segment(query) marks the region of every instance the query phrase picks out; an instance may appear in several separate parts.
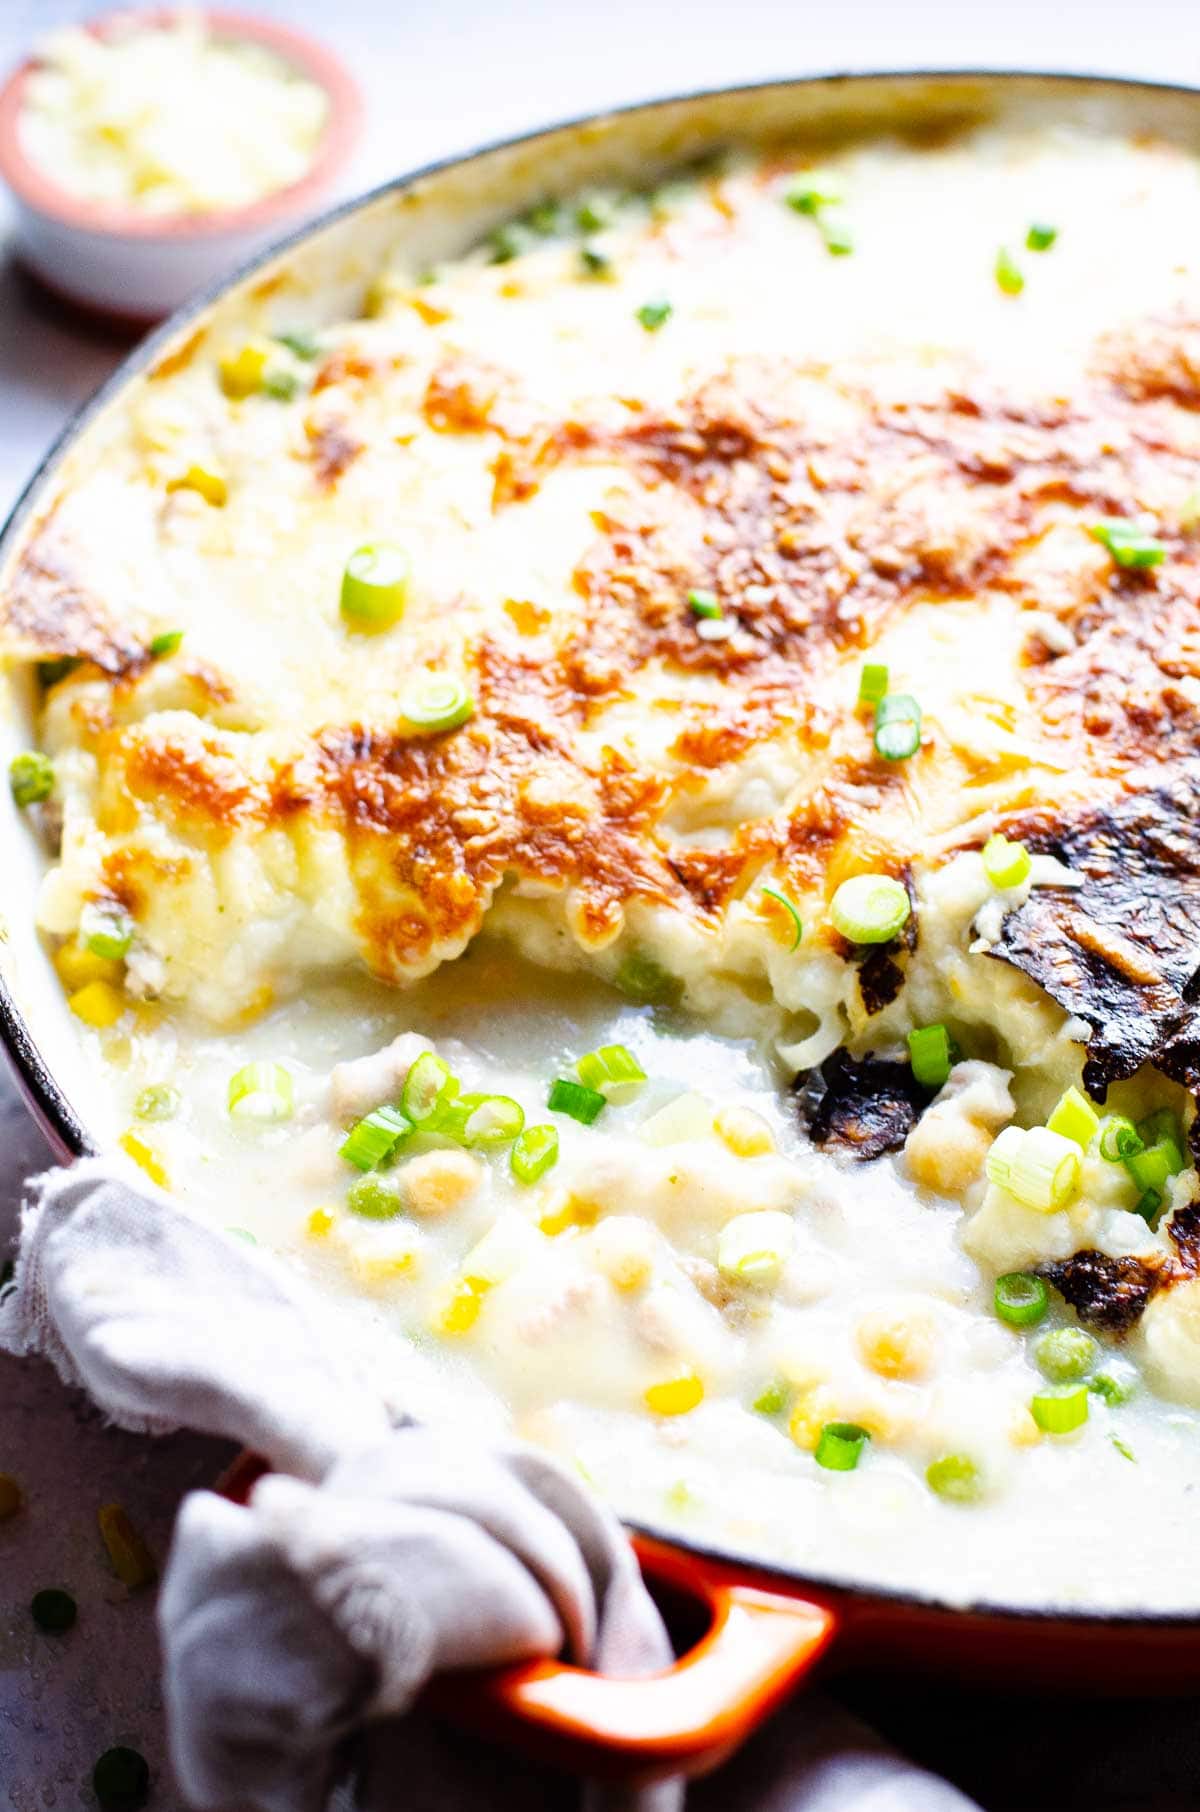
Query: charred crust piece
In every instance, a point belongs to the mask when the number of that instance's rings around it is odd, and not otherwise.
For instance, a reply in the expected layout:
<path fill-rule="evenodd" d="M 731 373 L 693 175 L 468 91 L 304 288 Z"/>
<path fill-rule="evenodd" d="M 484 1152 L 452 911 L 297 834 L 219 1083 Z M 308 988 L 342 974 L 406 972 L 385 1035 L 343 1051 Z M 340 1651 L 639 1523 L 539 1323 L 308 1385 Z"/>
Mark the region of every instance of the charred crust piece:
<path fill-rule="evenodd" d="M 1155 786 L 1085 810 L 1072 822 L 1056 822 L 1047 813 L 1018 825 L 1016 833 L 1037 850 L 1054 854 L 1085 878 L 1081 888 L 1036 888 L 1025 904 L 1007 916 L 992 955 L 1017 967 L 1092 1029 L 1082 1080 L 1093 1097 L 1103 1102 L 1111 1082 L 1129 1077 L 1147 1061 L 1194 1093 L 1200 1088 L 1200 1012 L 1195 1005 L 1200 981 L 1200 767 L 1193 765 Z"/>
<path fill-rule="evenodd" d="M 859 1160 L 872 1159 L 901 1148 L 929 1098 L 914 1080 L 908 1064 L 869 1057 L 860 1060 L 839 1049 L 816 1071 L 801 1079 L 797 1087 L 799 1110 L 815 1145 L 846 1152 Z"/>
<path fill-rule="evenodd" d="M 1193 1204 L 1176 1211 L 1166 1224 L 1166 1230 L 1176 1249 L 1178 1257 L 1178 1275 L 1191 1276 L 1200 1271 L 1200 1204 Z"/>
<path fill-rule="evenodd" d="M 1152 1296 L 1172 1279 L 1172 1268 L 1167 1260 L 1131 1256 L 1113 1257 L 1093 1249 L 1084 1249 L 1064 1261 L 1043 1268 L 1040 1274 L 1063 1296 L 1082 1322 L 1116 1336 L 1126 1333 L 1141 1316 Z"/>
<path fill-rule="evenodd" d="M 859 990 L 864 1010 L 870 1017 L 880 1012 L 896 998 L 904 982 L 904 972 L 884 949 L 873 951 L 861 965 L 858 976 Z"/>

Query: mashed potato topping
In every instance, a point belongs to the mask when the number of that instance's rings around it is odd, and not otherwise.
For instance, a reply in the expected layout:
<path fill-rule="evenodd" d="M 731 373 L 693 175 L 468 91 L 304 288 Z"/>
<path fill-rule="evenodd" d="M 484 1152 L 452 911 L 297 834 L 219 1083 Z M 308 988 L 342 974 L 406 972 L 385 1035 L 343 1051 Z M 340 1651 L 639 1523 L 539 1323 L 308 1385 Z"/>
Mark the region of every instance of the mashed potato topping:
<path fill-rule="evenodd" d="M 160 215 L 197 214 L 247 206 L 301 179 L 311 163 L 326 123 L 329 103 L 323 90 L 262 45 L 217 36 L 201 14 L 184 10 L 149 25 L 131 13 L 102 36 L 82 28 L 63 29 L 42 42 L 26 92 L 19 126 L 24 150 L 34 164 L 63 189 L 82 200 Z"/>
<path fill-rule="evenodd" d="M 1179 1591 L 1147 1566 L 1112 1578 L 1113 1531 L 1154 1515 L 1179 1531 L 1199 1472 L 1198 1183 L 1189 1141 L 1200 1071 L 1196 720 L 1200 696 L 1198 273 L 1177 232 L 1196 200 L 1196 163 L 1167 142 L 1034 125 L 808 151 L 739 152 L 652 190 L 551 198 L 433 270 L 394 260 L 362 273 L 359 310 L 339 319 L 273 283 L 199 330 L 100 424 L 3 578 L 0 641 L 13 667 L 37 666 L 41 752 L 13 785 L 55 846 L 38 916 L 74 1011 L 107 1060 L 134 1156 L 194 1203 L 285 1251 L 405 1360 L 396 1394 L 420 1413 L 495 1416 L 571 1457 L 628 1512 L 776 1556 L 950 1594 L 1120 1604 Z M 1140 255 L 1114 258 L 1114 216 Z"/>

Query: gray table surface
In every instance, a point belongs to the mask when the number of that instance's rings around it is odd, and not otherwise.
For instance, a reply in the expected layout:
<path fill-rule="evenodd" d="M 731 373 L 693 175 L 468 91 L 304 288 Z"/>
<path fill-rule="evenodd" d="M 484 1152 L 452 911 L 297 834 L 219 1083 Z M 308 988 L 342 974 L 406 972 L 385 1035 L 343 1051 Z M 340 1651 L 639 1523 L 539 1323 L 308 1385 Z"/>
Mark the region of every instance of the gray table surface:
<path fill-rule="evenodd" d="M 692 0 L 686 12 L 665 0 L 607 0 L 602 9 L 546 0 L 444 0 L 436 7 L 347 0 L 338 8 L 258 0 L 258 10 L 294 19 L 333 36 L 365 88 L 369 127 L 351 184 L 360 187 L 422 161 L 539 122 L 662 92 L 809 70 L 857 67 L 1043 67 L 1200 80 L 1194 6 L 1179 0 L 1143 0 L 1134 13 L 1114 0 L 1010 0 L 1002 7 L 961 0 L 844 0 L 834 9 L 774 0 Z M 154 1812 L 183 1812 L 164 1760 L 151 1593 L 130 1595 L 110 1575 L 95 1529 L 100 1504 L 122 1500 L 161 1555 L 180 1495 L 215 1476 L 226 1458 L 220 1445 L 184 1435 L 153 1444 L 107 1429 L 40 1364 L 0 1359 L 0 1469 L 19 1476 L 30 1500 L 26 1515 L 0 1528 L 0 1806 L 23 1812 L 94 1805 L 87 1782 L 93 1760 L 110 1743 L 131 1742 L 147 1753 L 154 1771 Z M 1181 1812 L 1200 1803 L 1200 1724 L 1192 1701 L 1051 1703 L 1025 1696 L 855 1676 L 838 1690 L 900 1745 L 958 1782 L 990 1812 L 1039 1812 L 1086 1806 L 1133 1812 Z M 28 291 L 4 256 L 6 216 L 0 199 L 0 511 L 6 508 L 65 419 L 113 365 L 120 348 L 67 324 Z M 714 1812 L 735 1797 L 745 1807 L 777 1807 L 768 1786 L 803 1706 L 788 1709 L 731 1769 L 694 1792 L 693 1812 Z M 41 1138 L 0 1070 L 0 1245 L 11 1237 L 24 1179 L 49 1160 Z M 65 0 L 0 0 L 0 69 L 44 27 L 94 10 Z M 67 1642 L 37 1635 L 27 1613 L 29 1595 L 48 1583 L 69 1586 L 80 1603 L 80 1624 Z M 570 1794 L 497 1768 L 496 1804 L 569 1804 Z"/>

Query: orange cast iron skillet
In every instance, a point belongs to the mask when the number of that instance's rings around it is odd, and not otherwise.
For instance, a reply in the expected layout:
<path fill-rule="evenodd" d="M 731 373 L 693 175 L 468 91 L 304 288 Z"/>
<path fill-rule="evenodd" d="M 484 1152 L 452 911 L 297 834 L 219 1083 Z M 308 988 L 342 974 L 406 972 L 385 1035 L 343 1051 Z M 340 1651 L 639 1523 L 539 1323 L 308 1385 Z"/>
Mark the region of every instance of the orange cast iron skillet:
<path fill-rule="evenodd" d="M 720 1763 L 794 1689 L 828 1659 L 931 1672 L 988 1683 L 1141 1694 L 1200 1688 L 1200 1619 L 1168 1613 L 1103 1614 L 1050 1607 L 1034 1611 L 989 1604 L 961 1610 L 924 1596 L 761 1567 L 749 1558 L 703 1550 L 644 1529 L 633 1536 L 649 1584 L 689 1597 L 707 1616 L 707 1632 L 669 1670 L 638 1681 L 604 1678 L 556 1660 L 441 1678 L 426 1695 L 430 1708 L 447 1717 L 584 1775 L 634 1780 L 704 1772 Z M 656 102 L 538 133 L 418 172 L 328 214 L 183 310 L 134 352 L 64 434 L 28 487 L 0 540 L 0 561 L 44 502 L 63 460 L 98 413 L 163 357 L 229 288 L 388 200 L 402 208 L 432 194 L 490 185 L 511 213 L 594 158 L 593 177 L 606 157 L 677 159 L 758 123 L 899 122 L 1030 99 L 1104 102 L 1200 146 L 1200 90 L 1091 77 L 966 73 L 849 75 L 806 79 Z M 0 974 L 0 1034 L 31 1104 L 63 1157 L 69 1160 L 98 1148 Z M 243 1500 L 264 1466 L 244 1455 L 222 1484 L 229 1495 Z"/>

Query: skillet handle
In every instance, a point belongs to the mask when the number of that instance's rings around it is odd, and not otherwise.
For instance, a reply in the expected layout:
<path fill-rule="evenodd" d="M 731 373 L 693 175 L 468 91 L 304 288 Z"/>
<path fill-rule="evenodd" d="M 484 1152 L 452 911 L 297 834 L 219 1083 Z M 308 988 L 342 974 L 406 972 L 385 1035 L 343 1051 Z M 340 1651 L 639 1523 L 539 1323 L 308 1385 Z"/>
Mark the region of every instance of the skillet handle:
<path fill-rule="evenodd" d="M 656 1542 L 635 1537 L 634 1545 L 646 1580 L 700 1599 L 712 1618 L 700 1642 L 661 1673 L 636 1680 L 607 1677 L 557 1661 L 539 1661 L 494 1670 L 438 1676 L 422 1696 L 422 1704 L 439 1715 L 579 1775 L 640 1783 L 677 1774 L 694 1775 L 710 1771 L 741 1745 L 816 1664 L 836 1634 L 836 1619 L 828 1609 L 792 1596 L 757 1589 L 741 1580 L 736 1570 Z"/>
<path fill-rule="evenodd" d="M 553 1659 L 436 1677 L 421 1696 L 422 1708 L 580 1776 L 640 1783 L 677 1774 L 698 1775 L 715 1768 L 740 1746 L 817 1664 L 837 1633 L 837 1619 L 827 1607 L 748 1584 L 734 1567 L 641 1537 L 633 1542 L 646 1581 L 700 1601 L 711 1621 L 701 1640 L 666 1670 L 640 1679 L 609 1678 Z M 214 1487 L 225 1496 L 243 1503 L 268 1466 L 256 1456 L 243 1452 Z"/>

